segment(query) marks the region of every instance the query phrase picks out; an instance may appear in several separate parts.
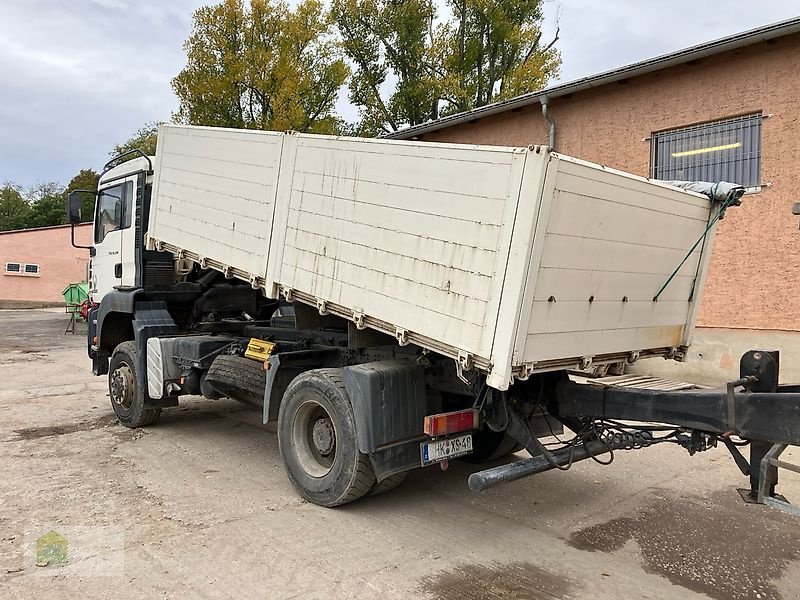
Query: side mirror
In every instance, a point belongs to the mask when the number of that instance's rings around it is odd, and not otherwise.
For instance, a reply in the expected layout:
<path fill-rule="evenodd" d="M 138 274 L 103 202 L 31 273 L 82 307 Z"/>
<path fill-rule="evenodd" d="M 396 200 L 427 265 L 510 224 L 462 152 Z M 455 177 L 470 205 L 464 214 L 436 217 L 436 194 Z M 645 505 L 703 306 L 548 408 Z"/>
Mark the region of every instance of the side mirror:
<path fill-rule="evenodd" d="M 82 246 L 75 243 L 75 228 L 74 226 L 81 223 L 81 218 L 82 194 L 96 195 L 96 192 L 89 190 L 73 190 L 68 195 L 66 205 L 66 214 L 69 224 L 71 224 L 71 243 L 73 247 L 92 250 L 92 246 Z"/>
<path fill-rule="evenodd" d="M 76 190 L 69 193 L 67 200 L 67 219 L 70 224 L 77 224 L 81 223 L 81 211 L 82 199 L 81 195 L 86 192 Z"/>

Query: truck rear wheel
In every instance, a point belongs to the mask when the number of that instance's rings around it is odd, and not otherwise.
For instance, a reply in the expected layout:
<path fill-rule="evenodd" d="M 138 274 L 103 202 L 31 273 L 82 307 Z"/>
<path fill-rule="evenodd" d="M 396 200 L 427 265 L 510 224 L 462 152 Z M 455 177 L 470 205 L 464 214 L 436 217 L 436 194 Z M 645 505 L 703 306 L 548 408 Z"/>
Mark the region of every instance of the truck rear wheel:
<path fill-rule="evenodd" d="M 369 491 L 368 495 L 372 496 L 384 493 L 393 489 L 400 485 L 406 478 L 408 472 L 400 472 L 402 473 L 395 474 L 388 477 L 379 482 L 376 482 Z"/>
<path fill-rule="evenodd" d="M 137 385 L 137 353 L 135 341 L 126 341 L 117 346 L 110 361 L 108 377 L 109 387 L 109 395 L 113 409 L 122 425 L 131 428 L 135 428 L 150 425 L 157 421 L 161 412 L 161 408 L 149 409 L 145 408 L 146 391 Z"/>
<path fill-rule="evenodd" d="M 342 505 L 362 497 L 372 489 L 376 479 L 368 456 L 358 450 L 355 420 L 349 396 L 342 381 L 340 370 L 327 368 L 308 371 L 295 378 L 286 390 L 281 403 L 278 420 L 278 437 L 279 449 L 289 478 L 302 497 L 315 504 L 327 507 Z"/>

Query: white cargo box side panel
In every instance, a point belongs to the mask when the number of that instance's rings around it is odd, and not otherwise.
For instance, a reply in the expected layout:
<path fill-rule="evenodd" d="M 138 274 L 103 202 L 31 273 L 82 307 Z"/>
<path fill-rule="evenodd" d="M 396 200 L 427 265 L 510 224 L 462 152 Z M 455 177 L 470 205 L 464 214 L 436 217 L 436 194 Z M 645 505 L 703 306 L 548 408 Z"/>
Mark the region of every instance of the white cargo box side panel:
<path fill-rule="evenodd" d="M 707 260 L 713 244 L 713 230 L 691 255 L 656 302 L 653 297 L 706 229 L 712 204 L 707 197 L 582 161 L 554 154 L 549 165 L 533 256 L 527 297 L 520 320 L 514 362 L 525 370 L 540 369 L 569 359 L 677 348 L 689 342 Z"/>
<path fill-rule="evenodd" d="M 231 266 L 243 271 L 239 276 L 265 277 L 283 140 L 284 134 L 214 128 L 162 125 L 159 130 L 157 156 L 149 232 L 151 243 L 160 242 L 175 250 L 184 250 L 190 258 L 207 258 L 218 267 Z"/>
<path fill-rule="evenodd" d="M 447 354 L 453 349 L 489 359 L 523 170 L 528 151 L 523 149 L 447 145 L 294 135 L 287 137 L 285 156 L 295 155 L 291 186 L 281 183 L 281 208 L 288 193 L 284 242 L 274 244 L 272 261 L 275 283 L 381 321 L 384 325 L 418 334 L 436 342 L 436 349 Z"/>

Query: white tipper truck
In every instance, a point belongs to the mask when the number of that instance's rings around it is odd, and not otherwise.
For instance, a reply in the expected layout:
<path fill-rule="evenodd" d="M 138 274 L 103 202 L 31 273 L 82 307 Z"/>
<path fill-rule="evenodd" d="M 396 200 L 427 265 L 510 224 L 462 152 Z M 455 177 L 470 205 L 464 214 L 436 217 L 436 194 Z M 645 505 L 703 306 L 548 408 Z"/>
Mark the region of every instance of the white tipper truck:
<path fill-rule="evenodd" d="M 411 469 L 461 457 L 480 464 L 525 448 L 532 456 L 472 474 L 469 487 L 477 489 L 617 450 L 673 440 L 693 452 L 713 445 L 725 435 L 753 433 L 722 409 L 726 396 L 703 402 L 683 394 L 652 398 L 640 389 L 614 410 L 615 388 L 576 383 L 566 373 L 601 369 L 650 356 L 682 361 L 690 344 L 718 218 L 741 197 L 741 190 L 708 196 L 558 154 L 543 146 L 516 148 L 379 140 L 162 124 L 155 158 L 137 152 L 107 165 L 97 188 L 90 270 L 89 354 L 95 375 L 108 375 L 110 400 L 121 424 L 132 428 L 154 424 L 163 408 L 177 405 L 182 394 L 233 398 L 262 408 L 264 422 L 277 421 L 279 447 L 289 478 L 303 498 L 330 507 L 393 488 Z M 560 449 L 548 449 L 538 439 L 566 428 L 575 436 Z M 71 224 L 80 221 L 80 190 L 70 195 L 67 210 Z M 611 419 L 669 423 L 670 429 L 626 423 Z M 754 390 L 731 391 L 737 402 Z"/>

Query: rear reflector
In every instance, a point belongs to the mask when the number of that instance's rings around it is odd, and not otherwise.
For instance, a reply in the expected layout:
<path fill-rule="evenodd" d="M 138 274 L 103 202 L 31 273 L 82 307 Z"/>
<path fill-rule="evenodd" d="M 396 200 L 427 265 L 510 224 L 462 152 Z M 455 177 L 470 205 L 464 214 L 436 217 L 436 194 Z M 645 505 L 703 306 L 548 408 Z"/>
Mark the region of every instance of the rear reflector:
<path fill-rule="evenodd" d="M 467 409 L 465 410 L 426 416 L 424 419 L 424 433 L 432 437 L 436 437 L 453 433 L 477 429 L 479 424 L 479 414 L 477 409 Z"/>

